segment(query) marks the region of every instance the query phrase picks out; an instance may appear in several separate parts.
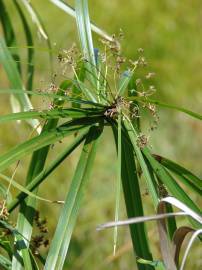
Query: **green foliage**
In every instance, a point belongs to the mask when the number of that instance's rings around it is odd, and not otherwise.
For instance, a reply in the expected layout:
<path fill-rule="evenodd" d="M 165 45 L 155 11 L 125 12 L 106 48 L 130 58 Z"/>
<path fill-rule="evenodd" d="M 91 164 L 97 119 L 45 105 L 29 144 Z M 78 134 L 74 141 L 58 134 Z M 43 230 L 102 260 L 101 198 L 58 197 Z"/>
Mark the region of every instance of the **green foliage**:
<path fill-rule="evenodd" d="M 172 221 L 158 225 L 164 244 L 160 238 L 162 255 L 164 262 L 153 260 L 152 244 L 148 237 L 148 227 L 140 220 L 134 224 L 130 223 L 130 231 L 137 268 L 141 270 L 169 268 L 169 259 L 173 268 L 177 270 L 179 254 L 176 259 L 168 252 L 168 259 L 165 254 L 169 249 L 167 242 L 178 231 L 175 217 L 175 213 L 170 205 L 166 207 L 162 206 L 162 202 L 166 201 L 170 203 L 169 195 L 175 197 L 173 205 L 187 211 L 190 224 L 194 227 L 189 229 L 200 234 L 201 220 L 201 210 L 197 204 L 181 186 L 181 182 L 193 191 L 194 195 L 202 196 L 201 187 L 202 180 L 186 169 L 170 160 L 153 154 L 153 150 L 149 146 L 147 136 L 143 133 L 141 125 L 147 113 L 153 123 L 149 129 L 154 129 L 158 123 L 157 106 L 176 109 L 200 120 L 202 115 L 172 104 L 163 103 L 149 98 L 155 91 L 154 87 L 145 88 L 142 79 L 135 80 L 134 75 L 137 69 L 144 70 L 146 62 L 141 49 L 137 60 L 126 59 L 121 50 L 120 43 L 122 36 L 122 32 L 117 36 L 110 37 L 103 31 L 92 24 L 89 17 L 87 0 L 81 0 L 75 1 L 75 10 L 62 1 L 50 0 L 54 4 L 60 7 L 76 19 L 81 51 L 74 47 L 63 51 L 58 55 L 58 59 L 63 68 L 64 79 L 59 84 L 53 83 L 45 93 L 33 89 L 33 83 L 35 56 L 34 39 L 29 25 L 30 17 L 40 33 L 46 40 L 51 54 L 50 41 L 48 35 L 38 14 L 29 1 L 13 1 L 22 23 L 26 40 L 27 55 L 26 90 L 23 84 L 23 77 L 20 66 L 18 49 L 13 54 L 10 47 L 17 45 L 15 32 L 4 2 L 0 1 L 1 10 L 0 14 L 4 35 L 0 40 L 0 61 L 5 71 L 10 84 L 10 89 L 2 89 L 1 93 L 11 94 L 16 100 L 11 102 L 15 113 L 0 116 L 0 124 L 16 120 L 25 121 L 37 131 L 36 135 L 31 134 L 31 138 L 19 143 L 5 153 L 0 155 L 0 172 L 6 171 L 0 177 L 9 182 L 8 189 L 1 188 L 5 198 L 1 205 L 0 222 L 2 231 L 1 248 L 7 256 L 0 255 L 0 265 L 6 269 L 18 270 L 23 269 L 38 269 L 42 267 L 46 270 L 64 268 L 72 235 L 82 203 L 82 199 L 86 192 L 91 172 L 93 168 L 97 145 L 108 125 L 113 129 L 114 138 L 113 142 L 117 147 L 117 171 L 114 242 L 114 251 L 117 245 L 118 233 L 117 226 L 119 219 L 121 192 L 121 182 L 128 218 L 144 218 L 144 199 L 141 193 L 141 182 L 145 181 L 155 212 L 173 217 Z M 34 243 L 33 236 L 38 206 L 37 200 L 43 200 L 54 204 L 54 201 L 42 198 L 37 194 L 43 182 L 84 140 L 84 144 L 72 180 L 66 194 L 66 198 L 61 208 L 55 231 L 48 252 L 43 256 L 35 250 L 48 243 L 43 238 L 43 233 Z M 11 178 L 6 175 L 8 168 L 17 162 L 16 170 L 22 157 L 32 155 L 26 178 L 25 184 L 21 185 L 14 180 L 16 169 Z M 30 101 L 33 95 L 50 99 L 50 108 L 43 110 L 36 110 Z M 52 145 L 65 139 L 64 145 L 65 150 L 57 155 L 51 163 L 47 165 L 50 150 Z M 91 29 L 97 32 L 102 38 L 102 47 L 97 52 L 94 48 Z M 8 216 L 19 205 L 16 229 L 11 225 Z M 13 198 L 9 195 L 11 186 L 18 188 L 21 192 Z M 37 225 L 41 233 L 46 232 L 43 222 L 38 221 Z M 73 140 L 70 144 L 65 138 L 73 136 Z M 4 244 L 3 239 L 4 235 L 9 246 Z M 27 8 L 25 17 L 23 7 Z M 150 72 L 147 79 L 152 76 Z"/>

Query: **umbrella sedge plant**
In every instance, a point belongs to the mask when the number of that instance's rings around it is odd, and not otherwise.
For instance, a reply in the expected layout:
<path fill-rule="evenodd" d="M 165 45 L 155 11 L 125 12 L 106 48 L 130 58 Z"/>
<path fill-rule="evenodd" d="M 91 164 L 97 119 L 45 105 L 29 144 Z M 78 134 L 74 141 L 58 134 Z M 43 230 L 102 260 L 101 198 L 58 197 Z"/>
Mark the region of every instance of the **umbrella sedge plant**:
<path fill-rule="evenodd" d="M 10 95 L 13 113 L 0 116 L 0 124 L 11 121 L 26 121 L 34 131 L 30 139 L 18 144 L 6 152 L 0 155 L 0 168 L 1 188 L 4 194 L 4 199 L 1 203 L 0 221 L 2 234 L 0 240 L 0 247 L 3 252 L 0 256 L 0 264 L 3 269 L 11 269 L 15 270 L 26 269 L 63 269 L 73 231 L 75 226 L 86 187 L 92 171 L 98 143 L 106 127 L 111 127 L 114 135 L 114 144 L 117 149 L 117 176 L 116 189 L 114 243 L 114 254 L 116 250 L 118 233 L 117 225 L 119 218 L 120 196 L 122 188 L 128 217 L 132 218 L 144 216 L 143 199 L 141 193 L 140 177 L 146 182 L 147 188 L 156 211 L 160 202 L 165 197 L 172 196 L 188 207 L 200 217 L 201 211 L 199 207 L 184 190 L 180 184 L 184 185 L 198 196 L 202 195 L 202 182 L 199 178 L 187 169 L 166 158 L 153 153 L 150 146 L 148 135 L 142 132 L 142 121 L 146 114 L 153 120 L 149 130 L 156 129 L 159 123 L 157 106 L 178 110 L 198 119 L 202 119 L 201 115 L 181 107 L 171 104 L 166 104 L 149 97 L 155 93 L 154 85 L 145 86 L 143 78 L 137 78 L 136 71 L 144 68 L 147 64 L 142 48 L 138 50 L 138 59 L 128 59 L 122 55 L 120 43 L 123 36 L 122 30 L 118 35 L 110 36 L 90 22 L 87 0 L 75 0 L 75 9 L 59 0 L 50 1 L 55 7 L 59 7 L 76 19 L 77 28 L 81 49 L 73 45 L 69 50 L 61 50 L 57 57 L 59 62 L 62 67 L 64 80 L 58 85 L 52 83 L 48 91 L 40 92 L 33 88 L 35 50 L 33 35 L 29 25 L 29 17 L 25 15 L 25 11 L 29 15 L 42 37 L 47 40 L 49 51 L 52 57 L 51 41 L 40 17 L 29 1 L 12 1 L 22 22 L 27 45 L 27 61 L 26 80 L 23 80 L 20 56 L 12 19 L 6 7 L 6 1 L 0 0 L 0 17 L 4 34 L 0 40 L 0 62 L 6 73 L 10 84 L 10 89 L 1 89 L 0 93 Z M 76 168 L 64 201 L 54 201 L 37 196 L 42 183 L 49 180 L 48 176 L 76 149 L 82 147 Z M 135 256 L 138 270 L 156 269 L 155 260 L 152 254 L 152 245 L 147 236 L 147 228 L 144 223 L 130 223 L 130 232 Z M 45 238 L 46 222 L 40 222 L 37 200 L 61 204 L 60 214 L 53 237 L 47 250 L 46 256 L 42 256 L 38 250 L 41 245 L 48 246 L 48 242 Z M 46 164 L 47 159 L 51 145 L 72 134 L 76 135 L 69 145 L 64 145 L 64 149 L 50 164 Z M 15 179 L 15 175 L 20 159 L 30 154 L 32 156 L 23 187 Z M 45 110 L 36 110 L 32 104 L 32 96 L 47 98 L 51 101 L 49 107 Z M 171 240 L 177 228 L 174 215 L 167 223 L 166 237 Z M 100 37 L 100 49 L 94 49 L 91 30 L 95 31 Z M 195 230 L 201 230 L 201 223 L 189 216 L 188 221 Z M 35 222 L 43 234 L 41 238 L 33 238 L 33 227 Z M 5 175 L 5 171 L 13 164 L 17 164 L 12 176 Z M 18 213 L 15 226 L 10 221 L 13 212 L 18 206 Z M 10 193 L 11 185 L 20 191 L 13 199 Z M 168 204 L 165 211 L 172 214 L 172 206 Z M 144 75 L 148 81 L 154 74 L 150 72 Z M 4 186 L 3 181 L 7 181 L 8 189 Z"/>

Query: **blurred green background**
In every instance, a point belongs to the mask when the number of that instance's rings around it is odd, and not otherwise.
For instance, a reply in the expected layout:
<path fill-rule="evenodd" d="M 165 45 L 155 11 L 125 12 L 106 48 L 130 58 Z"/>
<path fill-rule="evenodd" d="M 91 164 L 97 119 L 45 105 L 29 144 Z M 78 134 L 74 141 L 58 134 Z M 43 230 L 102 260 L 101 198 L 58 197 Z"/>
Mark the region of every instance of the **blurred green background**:
<path fill-rule="evenodd" d="M 100 27 L 106 30 L 109 34 L 118 33 L 121 27 L 125 36 L 122 43 L 123 54 L 132 59 L 137 58 L 137 48 L 143 48 L 151 71 L 156 73 L 153 83 L 157 89 L 156 97 L 160 100 L 182 106 L 202 114 L 202 0 L 154 0 L 129 0 L 125 1 L 117 0 L 104 1 L 98 0 L 89 0 L 89 8 L 92 21 Z M 95 166 L 73 237 L 65 269 L 136 269 L 128 228 L 120 228 L 119 233 L 118 250 L 116 256 L 112 258 L 113 244 L 113 230 L 98 232 L 95 229 L 98 224 L 114 219 L 116 168 L 116 155 L 115 148 L 111 141 L 111 131 L 107 130 L 100 144 Z M 159 111 L 160 121 L 158 129 L 150 135 L 150 144 L 155 152 L 163 155 L 174 160 L 195 172 L 198 176 L 202 177 L 201 155 L 202 143 L 202 126 L 201 122 L 176 111 L 164 109 Z M 50 36 L 50 41 L 55 50 L 69 48 L 74 42 L 78 43 L 75 20 L 54 6 L 47 0 L 32 0 L 33 5 L 38 11 Z M 44 183 L 40 190 L 40 195 L 52 199 L 64 199 L 77 160 L 78 152 L 76 152 Z M 52 78 L 50 74 L 51 69 L 47 51 L 40 49 L 45 47 L 46 43 L 36 32 L 36 28 L 32 27 L 35 33 L 35 44 L 37 48 L 36 69 L 34 89 L 43 89 L 50 85 Z M 1 125 L 0 134 L 0 147 L 1 153 L 5 151 L 21 141 L 25 140 L 30 135 L 30 131 L 26 125 L 13 123 Z M 17 35 L 23 65 L 26 66 L 25 59 L 26 54 L 24 37 L 22 33 L 22 26 L 16 13 L 11 0 L 7 0 L 6 4 L 11 15 Z M 47 217 L 50 239 L 54 229 L 61 206 L 40 203 L 41 217 Z M 196 242 L 194 251 L 186 269 L 199 269 L 202 265 L 201 253 Z M 152 223 L 150 227 L 150 237 L 156 259 L 160 258 L 158 242 L 158 236 L 156 226 Z M 23 159 L 17 172 L 16 179 L 23 184 L 29 160 L 29 158 Z M 0 114 L 11 112 L 8 96 L 1 95 L 0 104 Z M 153 213 L 147 193 L 146 188 L 142 183 L 142 193 L 145 198 L 145 213 Z M 51 151 L 51 160 L 69 139 L 55 145 Z M 4 72 L 1 67 L 0 73 L 1 89 L 9 86 Z M 49 104 L 47 100 L 34 99 L 33 101 L 37 108 L 45 107 Z M 54 71 L 60 78 L 60 71 L 55 60 Z M 123 199 L 120 217 L 126 217 Z M 93 34 L 96 46 L 99 46 L 98 36 Z M 75 1 L 66 1 L 73 5 Z M 12 189 L 13 195 L 17 192 Z M 195 200 L 199 202 L 198 198 L 192 198 Z M 53 57 L 57 59 L 57 54 Z"/>

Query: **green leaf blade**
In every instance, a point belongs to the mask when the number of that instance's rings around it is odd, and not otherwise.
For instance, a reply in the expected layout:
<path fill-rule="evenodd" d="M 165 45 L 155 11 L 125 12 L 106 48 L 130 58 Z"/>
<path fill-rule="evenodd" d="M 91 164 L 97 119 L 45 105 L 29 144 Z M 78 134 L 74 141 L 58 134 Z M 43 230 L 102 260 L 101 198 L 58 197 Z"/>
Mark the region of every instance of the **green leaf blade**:
<path fill-rule="evenodd" d="M 121 173 L 124 196 L 127 212 L 128 219 L 130 218 L 144 215 L 142 201 L 139 184 L 137 172 L 133 151 L 133 147 L 130 141 L 130 137 L 126 134 L 123 133 L 122 137 L 123 139 L 121 155 L 121 164 L 122 168 Z M 152 260 L 152 256 L 150 252 L 149 247 L 145 225 L 143 224 L 134 224 L 130 225 L 130 230 L 135 256 L 140 256 L 148 260 Z M 143 270 L 153 269 L 151 266 L 138 264 L 138 269 Z M 113 131 L 116 143 L 117 143 L 117 134 L 115 125 Z"/>
<path fill-rule="evenodd" d="M 89 177 L 89 175 L 95 155 L 97 139 L 100 135 L 100 131 L 95 127 L 90 130 L 89 134 L 86 139 L 74 176 L 62 211 L 51 245 L 46 262 L 44 270 L 51 270 L 56 269 L 61 270 L 63 266 L 66 255 L 71 237 L 73 229 L 75 224 L 83 193 L 83 189 Z"/>

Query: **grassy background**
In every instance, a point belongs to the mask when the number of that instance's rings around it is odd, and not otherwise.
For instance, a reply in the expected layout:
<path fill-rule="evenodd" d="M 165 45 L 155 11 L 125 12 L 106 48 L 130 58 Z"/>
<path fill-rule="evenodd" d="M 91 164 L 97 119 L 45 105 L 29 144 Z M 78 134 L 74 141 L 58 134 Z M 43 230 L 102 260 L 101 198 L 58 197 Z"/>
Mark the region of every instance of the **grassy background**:
<path fill-rule="evenodd" d="M 153 1 L 149 0 L 139 1 L 129 0 L 125 2 L 118 0 L 105 1 L 97 0 L 89 0 L 90 15 L 94 22 L 111 34 L 117 33 L 121 27 L 125 35 L 122 45 L 123 52 L 128 57 L 133 59 L 137 57 L 137 48 L 143 47 L 151 70 L 155 72 L 156 76 L 153 82 L 158 91 L 156 96 L 163 101 L 171 102 L 198 112 L 202 114 L 202 60 L 201 55 L 202 33 L 202 2 L 198 0 L 193 0 L 191 4 L 189 0 L 159 0 Z M 79 218 L 73 238 L 65 269 L 135 269 L 129 233 L 127 228 L 120 228 L 119 233 L 119 249 L 115 258 L 111 257 L 113 246 L 113 231 L 96 232 L 94 227 L 98 224 L 114 218 L 114 185 L 116 178 L 115 148 L 111 143 L 111 131 L 107 130 L 101 143 L 96 160 L 96 164 Z M 155 152 L 173 159 L 195 172 L 202 177 L 201 159 L 202 139 L 201 135 L 202 126 L 200 122 L 182 114 L 167 110 L 160 110 L 160 123 L 158 129 L 151 134 L 150 142 Z M 70 47 L 73 42 L 77 42 L 76 27 L 74 20 L 47 1 L 33 0 L 33 4 L 38 10 L 49 33 L 51 42 L 56 50 Z M 63 199 L 71 178 L 77 157 L 75 152 L 43 185 L 40 190 L 40 195 L 52 199 Z M 14 122 L 1 127 L 0 132 L 1 152 L 5 151 L 17 143 L 26 139 L 31 132 L 25 125 L 18 126 Z M 38 48 L 37 52 L 36 67 L 35 88 L 45 88 L 51 83 L 50 68 L 47 52 Z M 59 212 L 60 206 L 47 205 L 40 203 L 41 215 L 47 217 L 50 236 L 54 230 L 55 222 Z M 17 34 L 22 60 L 25 59 L 25 51 L 23 47 L 25 43 L 21 26 L 12 4 L 12 0 L 8 0 L 6 3 L 12 16 Z M 200 250 L 195 248 L 187 269 L 199 269 L 202 264 L 200 260 Z M 151 238 L 154 244 L 154 253 L 159 259 L 159 252 L 157 231 L 154 224 L 149 224 Z M 23 183 L 29 159 L 21 160 L 16 178 Z M 1 96 L 0 103 L 0 113 L 4 114 L 10 111 L 8 96 Z M 61 149 L 66 141 L 61 144 L 55 145 L 51 151 L 51 160 L 56 154 Z M 1 88 L 8 86 L 4 72 L 0 70 Z M 145 210 L 148 214 L 151 210 L 149 197 L 145 194 Z M 45 42 L 36 35 L 36 47 L 45 48 Z M 34 103 L 39 107 L 46 107 L 48 102 L 35 99 Z M 121 218 L 125 218 L 125 209 L 122 203 Z M 55 63 L 54 70 L 60 78 L 60 71 Z M 99 43 L 95 34 L 94 34 L 96 47 Z M 147 190 L 142 185 L 142 195 Z M 68 1 L 70 5 L 74 1 Z"/>

